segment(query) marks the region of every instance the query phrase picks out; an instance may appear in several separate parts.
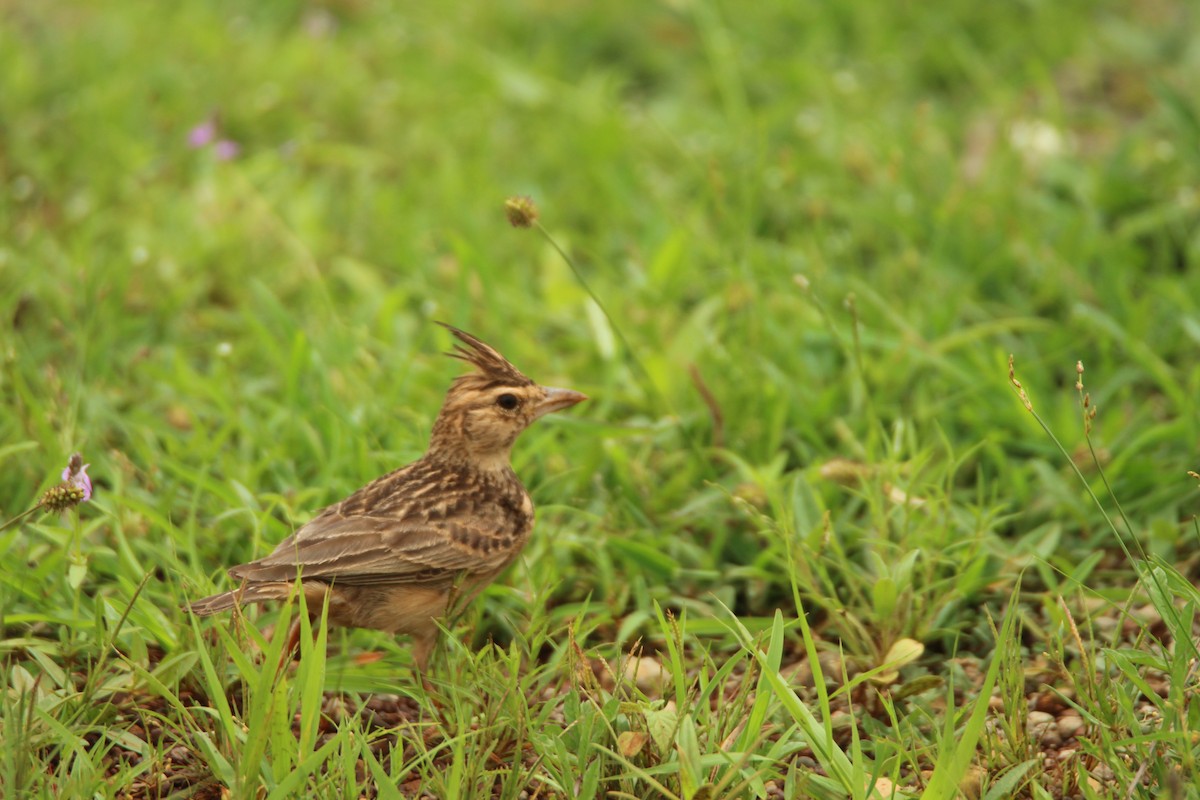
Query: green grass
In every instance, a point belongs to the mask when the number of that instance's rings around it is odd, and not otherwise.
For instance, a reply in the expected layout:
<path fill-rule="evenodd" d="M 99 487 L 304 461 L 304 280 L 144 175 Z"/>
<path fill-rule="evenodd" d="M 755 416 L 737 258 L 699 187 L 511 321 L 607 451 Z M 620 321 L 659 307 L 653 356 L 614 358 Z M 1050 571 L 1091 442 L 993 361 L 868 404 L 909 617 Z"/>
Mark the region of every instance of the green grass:
<path fill-rule="evenodd" d="M 90 462 L 96 497 L 68 515 L 36 514 L 0 534 L 0 796 L 9 797 L 818 797 L 1200 797 L 1197 612 L 1200 398 L 1200 20 L 1187 2 L 840 3 L 375 3 L 26 3 L 0 9 L 0 516 L 7 520 L 32 506 L 76 450 Z M 412 678 L 405 642 L 370 631 L 331 631 L 279 675 L 279 610 L 199 621 L 180 605 L 229 584 L 224 568 L 264 553 L 315 510 L 419 454 L 456 363 L 441 357 L 449 338 L 432 320 L 457 324 L 494 344 L 537 381 L 584 390 L 593 400 L 524 434 L 513 458 L 540 511 L 525 557 L 442 637 L 428 692 Z M 529 194 L 574 270 L 546 237 L 507 225 L 503 201 Z M 208 118 L 240 149 L 232 160 L 188 145 L 189 132 Z M 1010 354 L 1048 436 L 1007 383 Z M 1088 443 L 1075 380 L 1077 359 L 1095 416 Z"/>

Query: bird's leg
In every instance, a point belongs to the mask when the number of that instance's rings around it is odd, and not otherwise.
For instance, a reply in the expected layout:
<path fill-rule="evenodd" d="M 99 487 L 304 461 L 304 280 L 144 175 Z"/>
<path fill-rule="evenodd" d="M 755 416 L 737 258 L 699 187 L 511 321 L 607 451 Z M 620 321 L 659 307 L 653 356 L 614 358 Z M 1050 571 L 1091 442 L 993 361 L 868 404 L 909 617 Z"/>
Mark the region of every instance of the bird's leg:
<path fill-rule="evenodd" d="M 280 660 L 278 666 L 278 671 L 283 671 L 286 665 L 294 659 L 294 654 L 298 654 L 297 649 L 301 632 L 301 621 L 298 616 L 290 626 L 287 639 L 284 647 L 280 655 Z"/>
<path fill-rule="evenodd" d="M 433 633 L 414 634 L 412 638 L 412 652 L 415 664 L 415 674 L 419 679 L 422 687 L 426 695 L 437 710 L 441 710 L 440 704 L 433 692 L 433 686 L 427 677 L 429 660 L 436 643 L 438 633 L 436 627 Z"/>
<path fill-rule="evenodd" d="M 287 666 L 288 662 L 293 661 L 300 657 L 300 619 L 298 615 L 288 630 L 288 640 L 283 645 L 283 650 L 280 654 L 280 670 Z M 312 640 L 316 644 L 319 628 L 315 621 L 312 627 Z"/>

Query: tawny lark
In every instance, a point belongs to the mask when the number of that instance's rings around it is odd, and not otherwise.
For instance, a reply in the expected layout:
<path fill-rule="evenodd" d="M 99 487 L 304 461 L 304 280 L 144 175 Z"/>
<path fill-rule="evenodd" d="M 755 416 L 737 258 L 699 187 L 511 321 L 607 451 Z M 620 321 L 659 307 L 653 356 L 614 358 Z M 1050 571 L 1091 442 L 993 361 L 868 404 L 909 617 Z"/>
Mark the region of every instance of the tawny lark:
<path fill-rule="evenodd" d="M 439 631 L 435 620 L 446 613 L 451 602 L 468 602 L 514 560 L 528 540 L 534 522 L 531 498 L 510 466 L 510 449 L 520 433 L 541 416 L 573 406 L 587 398 L 577 391 L 536 385 L 495 350 L 472 335 L 446 325 L 460 343 L 450 355 L 474 365 L 475 371 L 454 380 L 434 425 L 428 451 L 421 459 L 375 480 L 337 504 L 325 508 L 266 557 L 228 570 L 241 587 L 194 602 L 190 609 L 203 617 L 238 605 L 287 598 L 298 575 L 310 611 L 317 615 L 328 596 L 330 624 L 411 634 L 416 666 L 424 671 Z"/>

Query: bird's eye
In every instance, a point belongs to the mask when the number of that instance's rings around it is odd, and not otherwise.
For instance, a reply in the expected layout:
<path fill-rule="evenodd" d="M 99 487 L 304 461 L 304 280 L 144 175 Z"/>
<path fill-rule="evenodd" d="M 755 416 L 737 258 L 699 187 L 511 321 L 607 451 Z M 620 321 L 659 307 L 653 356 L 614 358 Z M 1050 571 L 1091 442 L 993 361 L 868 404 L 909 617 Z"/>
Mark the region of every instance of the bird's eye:
<path fill-rule="evenodd" d="M 502 409 L 510 411 L 515 409 L 519 404 L 519 400 L 515 395 L 508 393 L 498 395 L 496 402 Z"/>

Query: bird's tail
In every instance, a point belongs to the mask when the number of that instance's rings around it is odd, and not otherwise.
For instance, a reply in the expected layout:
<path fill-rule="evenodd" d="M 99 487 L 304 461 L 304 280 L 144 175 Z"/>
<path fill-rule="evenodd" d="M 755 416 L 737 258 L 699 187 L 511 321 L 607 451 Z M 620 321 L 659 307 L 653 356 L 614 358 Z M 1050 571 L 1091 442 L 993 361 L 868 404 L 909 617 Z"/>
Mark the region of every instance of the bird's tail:
<path fill-rule="evenodd" d="M 236 589 L 204 598 L 189 604 L 190 610 L 198 616 L 208 616 L 229 610 L 236 606 L 272 600 L 285 599 L 292 587 L 287 583 L 269 583 L 257 585 L 244 585 Z"/>

